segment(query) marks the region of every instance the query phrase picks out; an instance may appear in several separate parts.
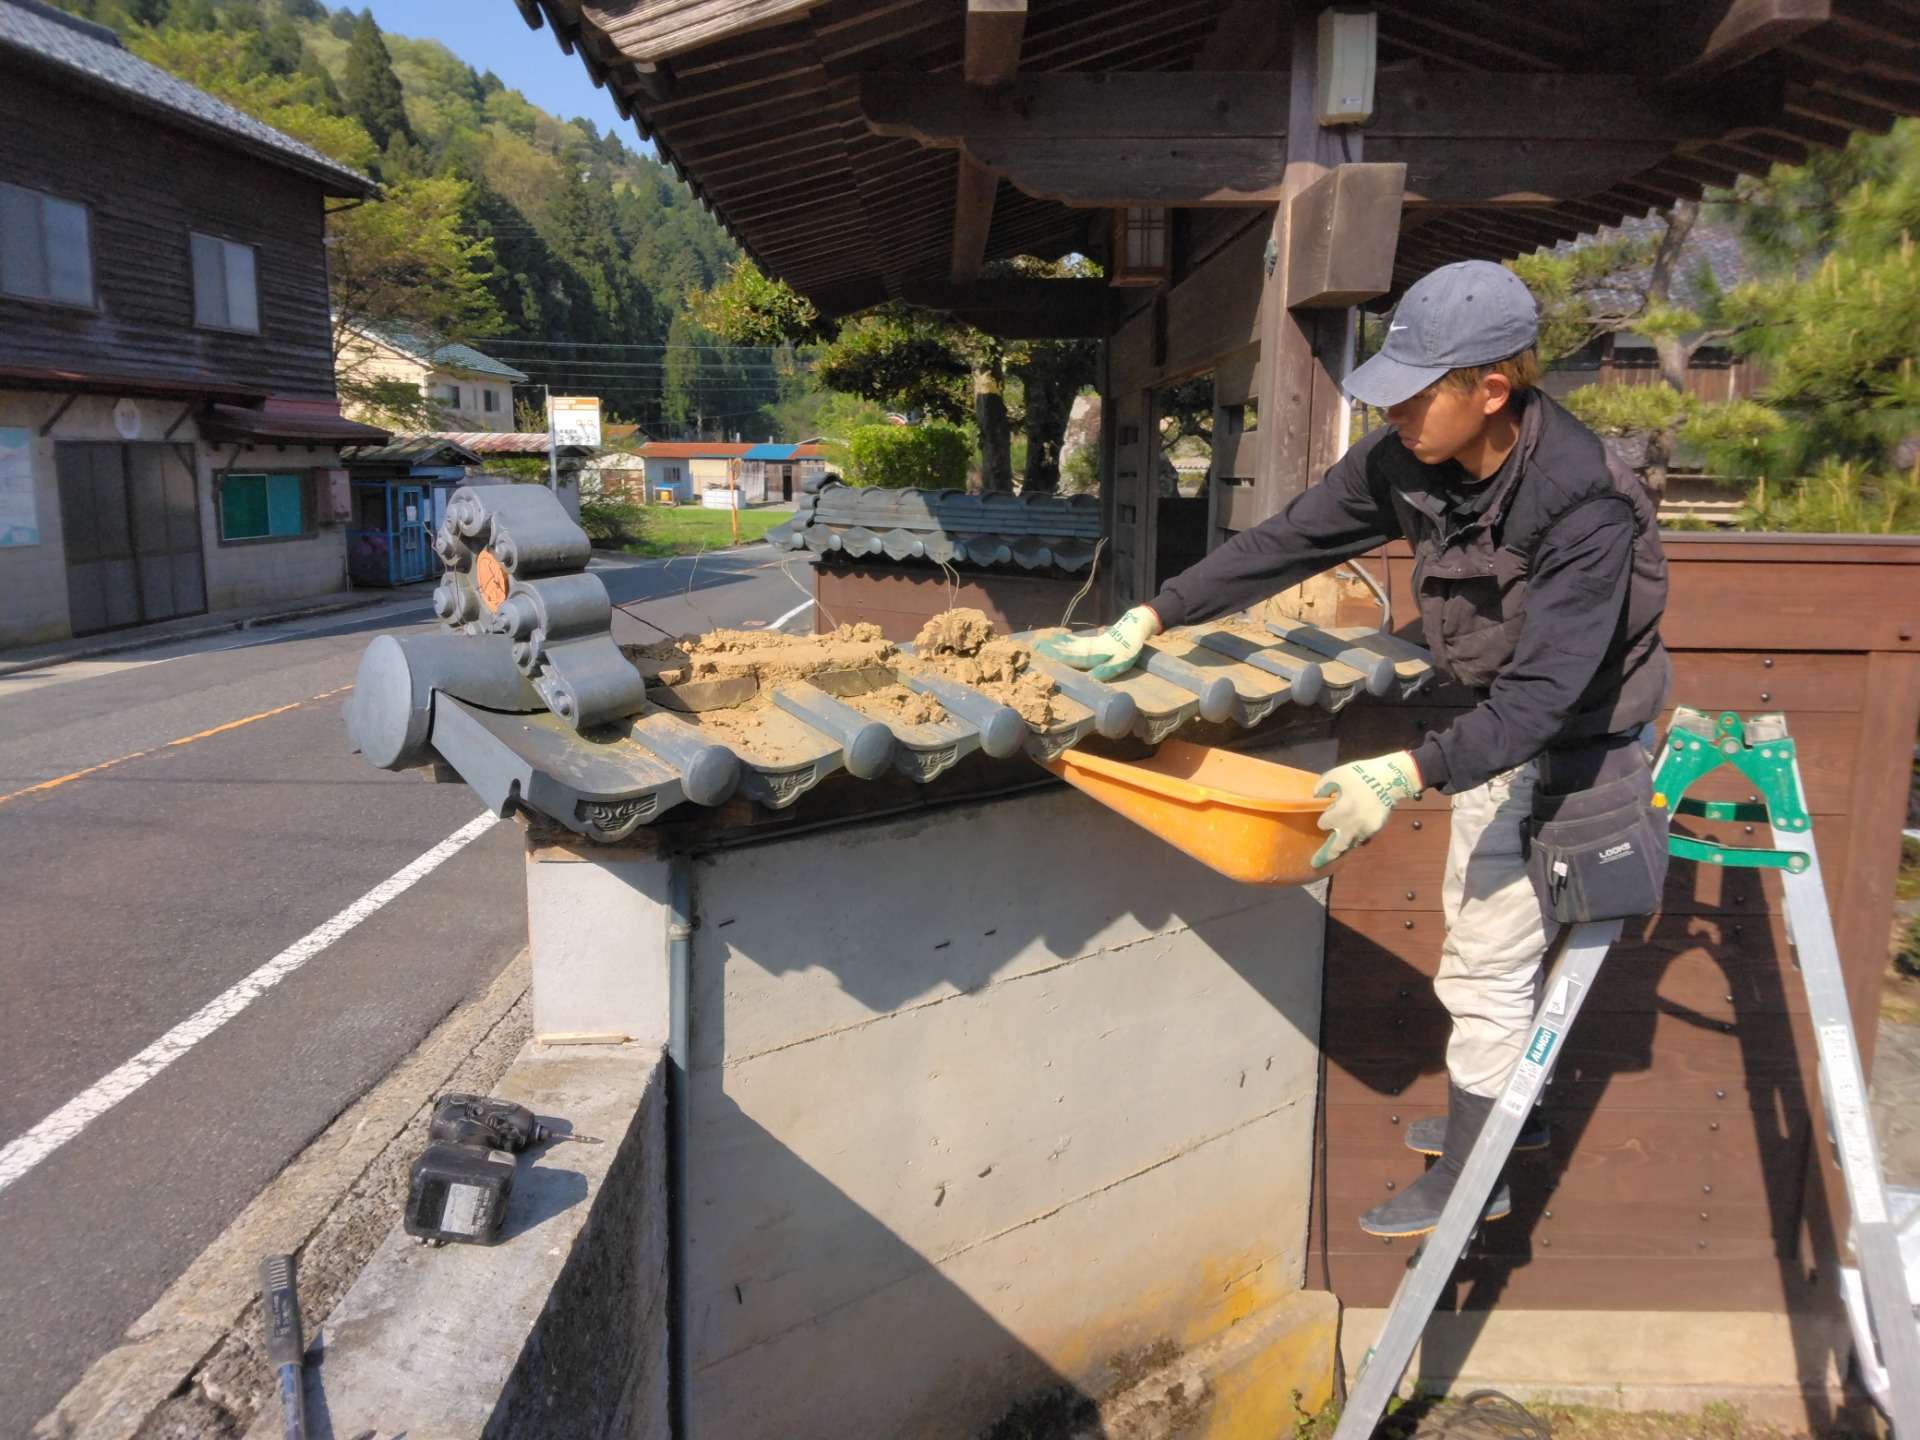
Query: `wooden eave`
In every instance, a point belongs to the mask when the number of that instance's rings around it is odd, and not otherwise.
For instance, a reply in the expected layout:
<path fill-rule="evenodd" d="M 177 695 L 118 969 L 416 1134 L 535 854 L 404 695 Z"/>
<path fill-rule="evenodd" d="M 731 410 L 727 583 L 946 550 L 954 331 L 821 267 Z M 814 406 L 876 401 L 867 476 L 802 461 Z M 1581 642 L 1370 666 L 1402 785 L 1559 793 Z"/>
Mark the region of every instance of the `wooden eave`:
<path fill-rule="evenodd" d="M 861 108 L 861 78 L 888 72 L 957 82 L 962 74 L 967 6 L 959 0 L 681 0 L 639 6 L 590 0 L 516 0 L 531 23 L 548 22 L 755 262 L 834 312 L 947 276 L 960 206 L 963 151 L 870 131 Z M 1378 0 L 1380 90 L 1406 75 L 1518 75 L 1621 75 L 1683 95 L 1731 79 L 1782 96 L 1773 114 L 1728 116 L 1724 128 L 1631 154 L 1632 169 L 1598 191 L 1490 206 L 1443 201 L 1407 209 L 1394 278 L 1398 288 L 1436 264 L 1467 258 L 1503 258 L 1673 204 L 1715 187 L 1920 112 L 1920 0 L 1664 0 L 1658 5 L 1622 6 L 1615 0 L 1573 0 L 1525 11 L 1490 0 Z M 1018 74 L 1284 69 L 1271 37 L 1276 0 L 1030 0 Z M 986 260 L 1104 248 L 1105 211 L 1035 197 L 1010 176 L 998 184 L 984 247 Z"/>

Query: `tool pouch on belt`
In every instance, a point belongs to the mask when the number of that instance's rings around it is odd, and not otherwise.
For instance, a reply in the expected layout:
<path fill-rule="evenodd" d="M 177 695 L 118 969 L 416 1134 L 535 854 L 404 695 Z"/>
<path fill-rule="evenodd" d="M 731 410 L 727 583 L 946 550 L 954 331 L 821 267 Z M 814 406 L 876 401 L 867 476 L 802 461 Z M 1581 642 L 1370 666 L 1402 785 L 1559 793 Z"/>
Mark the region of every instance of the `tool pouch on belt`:
<path fill-rule="evenodd" d="M 1652 776 L 1645 750 L 1635 741 L 1577 755 L 1544 757 L 1527 828 L 1529 877 L 1546 913 L 1562 923 L 1635 918 L 1658 909 L 1668 866 L 1667 811 L 1652 806 Z"/>

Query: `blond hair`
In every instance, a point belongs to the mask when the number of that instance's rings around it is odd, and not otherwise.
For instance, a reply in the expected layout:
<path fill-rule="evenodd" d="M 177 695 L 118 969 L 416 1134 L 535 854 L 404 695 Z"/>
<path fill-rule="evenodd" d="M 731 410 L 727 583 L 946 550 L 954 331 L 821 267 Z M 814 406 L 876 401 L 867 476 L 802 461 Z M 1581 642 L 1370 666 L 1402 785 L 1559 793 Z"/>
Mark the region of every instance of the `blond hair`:
<path fill-rule="evenodd" d="M 1540 368 L 1535 349 L 1531 347 L 1497 362 L 1454 369 L 1433 383 L 1431 388 L 1462 392 L 1471 390 L 1487 377 L 1497 374 L 1507 379 L 1512 392 L 1517 393 L 1536 387 L 1540 378 Z"/>

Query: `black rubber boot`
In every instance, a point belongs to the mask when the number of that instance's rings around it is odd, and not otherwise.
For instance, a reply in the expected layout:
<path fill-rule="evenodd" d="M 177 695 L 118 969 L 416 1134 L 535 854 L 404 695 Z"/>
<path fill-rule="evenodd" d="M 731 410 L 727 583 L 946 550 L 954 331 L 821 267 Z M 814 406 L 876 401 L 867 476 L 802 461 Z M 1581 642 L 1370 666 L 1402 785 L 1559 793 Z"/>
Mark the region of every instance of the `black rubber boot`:
<path fill-rule="evenodd" d="M 1437 1157 L 1443 1153 L 1448 1118 L 1443 1115 L 1421 1117 L 1410 1124 L 1403 1135 L 1407 1148 L 1421 1154 Z M 1513 1148 L 1515 1153 L 1542 1150 L 1549 1147 L 1552 1133 L 1551 1124 L 1537 1107 L 1530 1112 Z"/>
<path fill-rule="evenodd" d="M 1474 1095 L 1450 1084 L 1444 1146 L 1440 1156 L 1423 1177 L 1359 1217 L 1360 1227 L 1369 1234 L 1390 1238 L 1414 1237 L 1433 1231 L 1495 1102 L 1495 1098 Z M 1499 1183 L 1481 1217 L 1485 1220 L 1502 1219 L 1511 1213 L 1511 1196 L 1504 1183 Z"/>

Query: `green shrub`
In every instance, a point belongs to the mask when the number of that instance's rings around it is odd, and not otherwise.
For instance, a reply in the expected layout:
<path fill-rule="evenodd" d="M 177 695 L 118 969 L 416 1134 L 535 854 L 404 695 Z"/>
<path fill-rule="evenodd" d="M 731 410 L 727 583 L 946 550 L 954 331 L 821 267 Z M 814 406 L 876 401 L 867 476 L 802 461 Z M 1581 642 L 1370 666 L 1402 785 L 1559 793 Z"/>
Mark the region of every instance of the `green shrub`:
<path fill-rule="evenodd" d="M 847 440 L 846 479 L 853 486 L 888 488 L 964 488 L 973 449 L 966 431 L 948 422 L 934 421 L 915 426 L 876 424 L 854 428 Z"/>
<path fill-rule="evenodd" d="M 1563 405 L 1597 434 L 1618 436 L 1662 430 L 1685 419 L 1696 407 L 1691 398 L 1664 385 L 1588 385 L 1574 390 L 1565 397 Z"/>
<path fill-rule="evenodd" d="M 644 528 L 645 514 L 643 507 L 628 501 L 601 497 L 583 497 L 581 502 L 580 523 L 594 546 L 605 548 L 616 548 L 640 539 Z"/>

